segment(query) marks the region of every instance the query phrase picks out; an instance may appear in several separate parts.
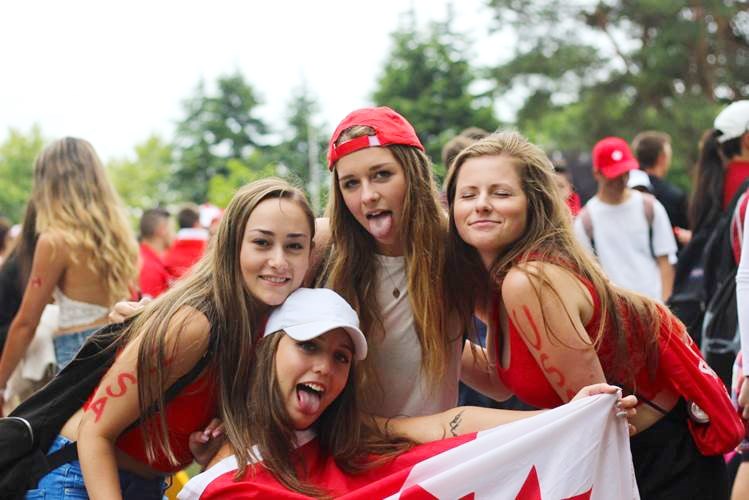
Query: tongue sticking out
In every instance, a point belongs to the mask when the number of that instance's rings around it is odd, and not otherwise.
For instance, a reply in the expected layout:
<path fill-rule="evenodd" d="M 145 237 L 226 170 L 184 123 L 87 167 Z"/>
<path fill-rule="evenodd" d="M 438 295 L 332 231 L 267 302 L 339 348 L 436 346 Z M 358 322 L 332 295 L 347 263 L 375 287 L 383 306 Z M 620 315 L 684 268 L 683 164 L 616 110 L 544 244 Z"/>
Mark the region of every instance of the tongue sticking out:
<path fill-rule="evenodd" d="M 301 389 L 297 389 L 297 394 L 300 410 L 302 413 L 309 414 L 314 414 L 318 412 L 321 403 L 319 395 L 310 391 L 305 390 Z"/>
<path fill-rule="evenodd" d="M 372 217 L 368 219 L 369 225 L 369 230 L 370 234 L 377 239 L 385 238 L 391 230 L 393 223 L 392 213 L 388 212 L 383 213 L 383 214 Z"/>

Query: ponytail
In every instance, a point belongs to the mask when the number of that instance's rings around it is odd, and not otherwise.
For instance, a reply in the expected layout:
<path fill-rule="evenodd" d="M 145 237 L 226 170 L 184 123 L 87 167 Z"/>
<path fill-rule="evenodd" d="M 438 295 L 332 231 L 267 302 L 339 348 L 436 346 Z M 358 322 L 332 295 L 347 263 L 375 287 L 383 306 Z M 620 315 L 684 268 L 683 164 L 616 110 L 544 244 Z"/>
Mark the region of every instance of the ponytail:
<path fill-rule="evenodd" d="M 695 190 L 689 204 L 688 217 L 691 229 L 696 232 L 706 224 L 710 223 L 722 210 L 724 181 L 724 168 L 718 138 L 720 131 L 716 129 L 710 129 L 703 134 L 700 143 L 699 157 L 696 167 L 694 182 Z"/>

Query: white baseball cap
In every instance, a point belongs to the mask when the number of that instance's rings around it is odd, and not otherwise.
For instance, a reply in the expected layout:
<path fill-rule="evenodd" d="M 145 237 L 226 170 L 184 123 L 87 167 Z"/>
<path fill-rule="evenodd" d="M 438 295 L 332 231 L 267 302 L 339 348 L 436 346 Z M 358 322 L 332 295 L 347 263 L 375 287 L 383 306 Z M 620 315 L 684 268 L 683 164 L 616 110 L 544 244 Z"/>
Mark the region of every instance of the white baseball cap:
<path fill-rule="evenodd" d="M 741 136 L 745 133 L 749 131 L 749 100 L 739 100 L 729 105 L 718 114 L 714 121 L 714 128 L 719 130 L 721 134 L 718 138 L 719 143 L 723 143 L 727 141 Z"/>
<path fill-rule="evenodd" d="M 285 301 L 270 314 L 264 333 L 264 337 L 282 331 L 297 341 L 305 341 L 318 337 L 327 332 L 342 327 L 349 335 L 354 345 L 354 359 L 359 360 L 365 359 L 367 352 L 367 343 L 365 337 L 359 328 L 359 319 L 357 314 L 346 301 L 334 291 L 322 288 L 316 289 L 300 288 L 289 295 Z"/>
<path fill-rule="evenodd" d="M 647 173 L 641 170 L 633 170 L 629 172 L 629 176 L 627 184 L 628 188 L 645 187 L 648 191 L 652 191 L 652 184 Z"/>

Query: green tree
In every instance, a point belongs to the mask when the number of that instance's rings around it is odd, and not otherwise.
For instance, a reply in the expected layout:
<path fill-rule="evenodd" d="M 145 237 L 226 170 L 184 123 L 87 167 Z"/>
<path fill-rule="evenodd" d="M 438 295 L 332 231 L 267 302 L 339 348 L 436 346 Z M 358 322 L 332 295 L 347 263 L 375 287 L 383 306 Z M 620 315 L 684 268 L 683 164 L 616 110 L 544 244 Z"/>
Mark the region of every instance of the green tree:
<path fill-rule="evenodd" d="M 266 124 L 259 118 L 255 116 L 256 109 L 260 101 L 254 89 L 238 71 L 231 75 L 220 77 L 217 82 L 217 91 L 212 94 L 207 93 L 203 82 L 199 84 L 194 96 L 185 101 L 185 118 L 178 124 L 175 139 L 176 167 L 172 180 L 173 188 L 182 193 L 184 197 L 200 203 L 205 200 L 210 180 L 215 176 L 225 176 L 229 174 L 228 161 L 232 159 L 243 161 L 259 150 L 264 150 L 263 140 L 268 131 Z"/>
<path fill-rule="evenodd" d="M 31 194 L 34 163 L 36 157 L 42 149 L 45 141 L 38 125 L 33 125 L 27 134 L 14 128 L 9 130 L 8 136 L 0 146 L 0 198 L 0 214 L 9 218 L 14 222 L 20 222 L 23 215 L 24 208 Z"/>
<path fill-rule="evenodd" d="M 585 4 L 551 0 L 488 0 L 494 10 L 498 27 L 514 29 L 518 42 L 513 57 L 493 70 L 498 94 L 522 88 L 527 95 L 518 112 L 517 125 L 526 135 L 548 147 L 588 151 L 595 141 L 606 135 L 617 135 L 630 139 L 639 131 L 649 129 L 665 130 L 672 136 L 675 155 L 671 178 L 682 185 L 688 184 L 687 168 L 696 158 L 696 143 L 703 130 L 710 127 L 714 116 L 727 101 L 749 96 L 749 17 L 746 0 L 723 1 L 715 0 L 696 1 L 616 0 Z"/>
<path fill-rule="evenodd" d="M 435 162 L 439 161 L 441 148 L 444 143 L 463 129 L 472 126 L 493 130 L 498 124 L 493 111 L 491 93 L 475 94 L 471 90 L 477 79 L 477 73 L 468 62 L 468 42 L 464 36 L 453 31 L 448 21 L 431 23 L 424 31 L 417 30 L 414 15 L 407 14 L 407 22 L 392 34 L 393 47 L 387 59 L 372 98 L 376 104 L 390 106 L 405 116 L 414 126 L 428 153 Z M 442 173 L 444 169 L 437 169 Z"/>
<path fill-rule="evenodd" d="M 320 210 L 327 191 L 328 179 L 325 172 L 327 140 L 328 134 L 316 122 L 316 118 L 319 113 L 319 105 L 304 83 L 295 90 L 289 103 L 286 126 L 282 133 L 283 141 L 274 148 L 274 159 L 284 167 L 280 173 L 299 186 L 305 188 L 310 195 L 311 201 L 316 211 Z M 314 167 L 317 171 L 313 172 Z"/>
<path fill-rule="evenodd" d="M 208 185 L 207 196 L 207 201 L 220 207 L 226 207 L 238 188 L 250 182 L 271 176 L 276 175 L 276 165 L 272 163 L 264 163 L 264 159 L 262 155 L 255 151 L 249 158 L 248 163 L 235 159 L 229 159 L 226 164 L 227 175 L 217 175 L 211 178 Z"/>
<path fill-rule="evenodd" d="M 135 159 L 126 158 L 113 160 L 108 163 L 107 167 L 113 183 L 125 204 L 129 209 L 138 211 L 147 209 L 160 205 L 167 205 L 180 201 L 179 194 L 171 189 L 170 180 L 174 169 L 173 148 L 160 137 L 153 135 L 142 143 L 135 146 Z"/>

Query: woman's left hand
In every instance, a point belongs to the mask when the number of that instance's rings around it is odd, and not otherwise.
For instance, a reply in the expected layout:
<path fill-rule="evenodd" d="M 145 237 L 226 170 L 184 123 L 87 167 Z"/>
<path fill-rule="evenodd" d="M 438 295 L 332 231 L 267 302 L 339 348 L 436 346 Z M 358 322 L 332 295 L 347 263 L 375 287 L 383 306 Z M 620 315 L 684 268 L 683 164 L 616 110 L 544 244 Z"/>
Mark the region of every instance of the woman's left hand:
<path fill-rule="evenodd" d="M 636 408 L 638 401 L 634 395 L 630 395 L 625 397 L 619 397 L 616 403 L 617 417 L 626 417 L 628 422 L 630 436 L 636 432 L 636 428 L 629 422 L 636 414 Z M 599 383 L 583 387 L 575 396 L 571 401 L 577 400 L 586 397 L 602 394 L 613 394 L 622 391 L 618 387 L 603 383 Z"/>
<path fill-rule="evenodd" d="M 196 462 L 205 468 L 224 442 L 224 426 L 221 420 L 214 418 L 204 430 L 193 432 L 189 438 L 189 446 Z"/>

